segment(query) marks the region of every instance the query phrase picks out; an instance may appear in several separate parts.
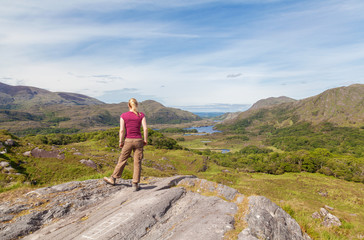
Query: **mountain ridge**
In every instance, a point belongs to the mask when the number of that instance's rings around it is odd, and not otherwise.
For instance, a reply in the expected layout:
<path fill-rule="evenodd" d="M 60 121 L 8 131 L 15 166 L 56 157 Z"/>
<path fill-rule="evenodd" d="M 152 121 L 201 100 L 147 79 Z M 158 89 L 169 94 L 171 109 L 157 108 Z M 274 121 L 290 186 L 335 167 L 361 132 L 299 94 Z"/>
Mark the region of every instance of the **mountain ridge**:
<path fill-rule="evenodd" d="M 225 120 L 222 124 L 232 126 L 238 124 L 243 121 L 249 121 L 249 125 L 260 124 L 267 124 L 279 127 L 288 126 L 298 122 L 308 122 L 313 124 L 317 124 L 325 122 L 329 122 L 341 126 L 357 126 L 361 127 L 364 123 L 364 84 L 354 84 L 349 86 L 329 89 L 317 95 L 299 100 L 284 102 L 256 108 L 252 108 L 235 116 L 234 118 Z"/>
<path fill-rule="evenodd" d="M 40 131 L 61 131 L 72 132 L 81 130 L 88 131 L 104 129 L 119 125 L 119 119 L 122 112 L 129 111 L 127 102 L 123 102 L 116 104 L 110 104 L 104 103 L 96 99 L 80 94 L 73 93 L 55 92 L 33 87 L 21 86 L 11 86 L 6 84 L 0 83 L 0 121 L 2 129 L 6 129 L 12 132 L 16 132 L 22 134 L 37 133 Z M 162 123 L 162 124 L 181 123 L 202 120 L 199 116 L 184 110 L 167 107 L 153 100 L 139 101 L 139 110 L 145 113 L 149 124 Z"/>
<path fill-rule="evenodd" d="M 35 87 L 27 86 L 13 86 L 5 84 L 0 82 L 0 108 L 17 109 L 22 109 L 34 106 L 47 105 L 54 105 L 58 104 L 69 105 L 95 105 L 104 104 L 103 102 L 97 99 L 84 95 L 75 93 L 61 92 L 53 92 L 43 89 Z"/>
<path fill-rule="evenodd" d="M 284 96 L 279 96 L 281 97 L 271 97 L 264 99 L 262 99 L 253 104 L 251 108 L 248 108 L 252 110 L 254 109 L 257 109 L 271 107 L 280 104 L 292 102 L 296 102 L 297 100 Z"/>

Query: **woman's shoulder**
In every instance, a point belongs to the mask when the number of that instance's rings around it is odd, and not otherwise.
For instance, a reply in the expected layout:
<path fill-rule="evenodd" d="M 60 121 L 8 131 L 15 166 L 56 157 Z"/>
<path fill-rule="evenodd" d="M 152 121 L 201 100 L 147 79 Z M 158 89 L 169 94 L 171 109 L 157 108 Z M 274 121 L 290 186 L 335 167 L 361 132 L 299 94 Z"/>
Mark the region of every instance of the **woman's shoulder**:
<path fill-rule="evenodd" d="M 134 117 L 138 115 L 134 115 L 136 114 L 130 111 L 127 112 L 125 112 L 120 115 L 121 118 L 131 118 L 129 117 L 134 118 L 132 117 L 136 118 Z M 139 116 L 140 118 L 144 118 L 145 116 L 145 114 L 143 112 L 139 112 Z"/>
<path fill-rule="evenodd" d="M 130 114 L 129 110 L 128 112 L 125 112 L 120 115 L 120 117 L 126 117 L 130 115 Z"/>

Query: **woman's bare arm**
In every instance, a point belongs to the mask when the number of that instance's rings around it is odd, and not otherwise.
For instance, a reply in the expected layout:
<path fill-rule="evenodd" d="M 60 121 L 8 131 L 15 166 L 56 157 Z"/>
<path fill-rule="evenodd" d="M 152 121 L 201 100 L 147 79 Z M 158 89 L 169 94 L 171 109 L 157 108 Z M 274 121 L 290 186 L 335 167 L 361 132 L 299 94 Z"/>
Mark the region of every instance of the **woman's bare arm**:
<path fill-rule="evenodd" d="M 142 124 L 144 135 L 144 145 L 147 145 L 148 139 L 148 132 L 146 120 L 145 116 L 142 120 Z"/>
<path fill-rule="evenodd" d="M 124 144 L 125 130 L 125 124 L 123 119 L 121 117 L 120 119 L 120 125 L 119 140 L 119 147 L 122 148 Z"/>

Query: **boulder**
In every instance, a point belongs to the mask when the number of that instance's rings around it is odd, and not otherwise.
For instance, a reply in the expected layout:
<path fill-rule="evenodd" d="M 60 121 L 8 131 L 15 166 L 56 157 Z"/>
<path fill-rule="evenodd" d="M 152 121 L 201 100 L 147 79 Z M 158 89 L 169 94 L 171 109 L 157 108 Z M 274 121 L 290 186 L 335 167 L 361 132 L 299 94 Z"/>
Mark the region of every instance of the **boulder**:
<path fill-rule="evenodd" d="M 324 218 L 323 222 L 321 223 L 326 227 L 337 226 L 341 226 L 342 224 L 338 217 L 337 217 L 334 215 L 330 213 L 328 213 Z"/>
<path fill-rule="evenodd" d="M 89 159 L 89 160 L 82 159 L 81 161 L 80 159 L 80 163 L 81 163 L 87 166 L 92 167 L 92 168 L 97 169 L 97 167 L 96 163 Z"/>
<path fill-rule="evenodd" d="M 10 139 L 8 139 L 3 143 L 7 146 L 11 146 L 10 147 L 15 145 L 15 144 L 14 140 Z"/>
<path fill-rule="evenodd" d="M 58 150 L 51 151 L 47 151 L 39 148 L 37 147 L 31 151 L 31 155 L 34 157 L 43 158 L 57 158 L 63 160 L 65 159 L 65 155 Z"/>
<path fill-rule="evenodd" d="M 316 219 L 320 219 L 321 217 L 320 213 L 316 212 L 315 211 L 312 215 L 312 218 Z"/>
<path fill-rule="evenodd" d="M 320 214 L 323 218 L 324 217 L 329 213 L 325 208 L 320 208 Z"/>
<path fill-rule="evenodd" d="M 325 208 L 320 208 L 320 210 L 319 212 L 315 212 L 312 214 L 312 218 L 317 219 L 321 219 L 322 221 L 322 223 L 320 223 L 326 227 L 337 226 L 341 226 L 342 223 L 341 222 L 338 217 L 335 216 L 329 212 L 328 211 L 327 209 L 332 210 L 333 210 L 333 208 L 326 205 L 325 204 Z"/>
<path fill-rule="evenodd" d="M 23 153 L 23 156 L 30 157 L 31 155 L 31 151 L 27 151 Z"/>
<path fill-rule="evenodd" d="M 328 192 L 325 190 L 321 190 L 317 192 L 319 193 L 318 194 L 323 197 L 328 197 Z"/>
<path fill-rule="evenodd" d="M 10 164 L 9 163 L 5 161 L 1 161 L 0 164 L 0 166 L 5 168 L 6 167 L 10 166 Z"/>
<path fill-rule="evenodd" d="M 334 208 L 327 205 L 325 205 L 324 208 L 328 210 L 333 211 L 334 209 Z"/>
<path fill-rule="evenodd" d="M 16 171 L 15 169 L 9 166 L 10 167 L 5 167 L 4 170 L 5 173 L 12 173 Z"/>
<path fill-rule="evenodd" d="M 337 217 L 330 213 L 324 208 L 321 208 L 320 210 L 320 214 L 323 219 L 322 225 L 324 225 L 326 227 L 337 226 L 341 226 L 342 224 L 338 217 Z"/>
<path fill-rule="evenodd" d="M 253 239 L 268 239 L 272 240 L 293 239 L 300 239 L 305 240 L 311 238 L 305 233 L 303 233 L 299 225 L 293 218 L 277 205 L 266 198 L 262 196 L 252 196 L 248 198 L 249 200 L 249 212 L 246 216 L 245 219 L 248 225 L 248 226 L 239 236 L 238 240 Z"/>

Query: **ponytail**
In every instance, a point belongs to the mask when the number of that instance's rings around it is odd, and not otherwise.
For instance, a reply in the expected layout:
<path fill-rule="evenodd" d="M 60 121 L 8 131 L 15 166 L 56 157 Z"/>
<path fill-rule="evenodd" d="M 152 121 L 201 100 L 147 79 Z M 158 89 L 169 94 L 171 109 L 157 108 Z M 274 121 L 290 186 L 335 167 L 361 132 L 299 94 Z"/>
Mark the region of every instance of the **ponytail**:
<path fill-rule="evenodd" d="M 137 115 L 138 116 L 139 116 L 138 105 L 138 103 L 136 99 L 135 98 L 131 98 L 129 101 L 128 105 L 130 110 L 131 111 Z"/>

